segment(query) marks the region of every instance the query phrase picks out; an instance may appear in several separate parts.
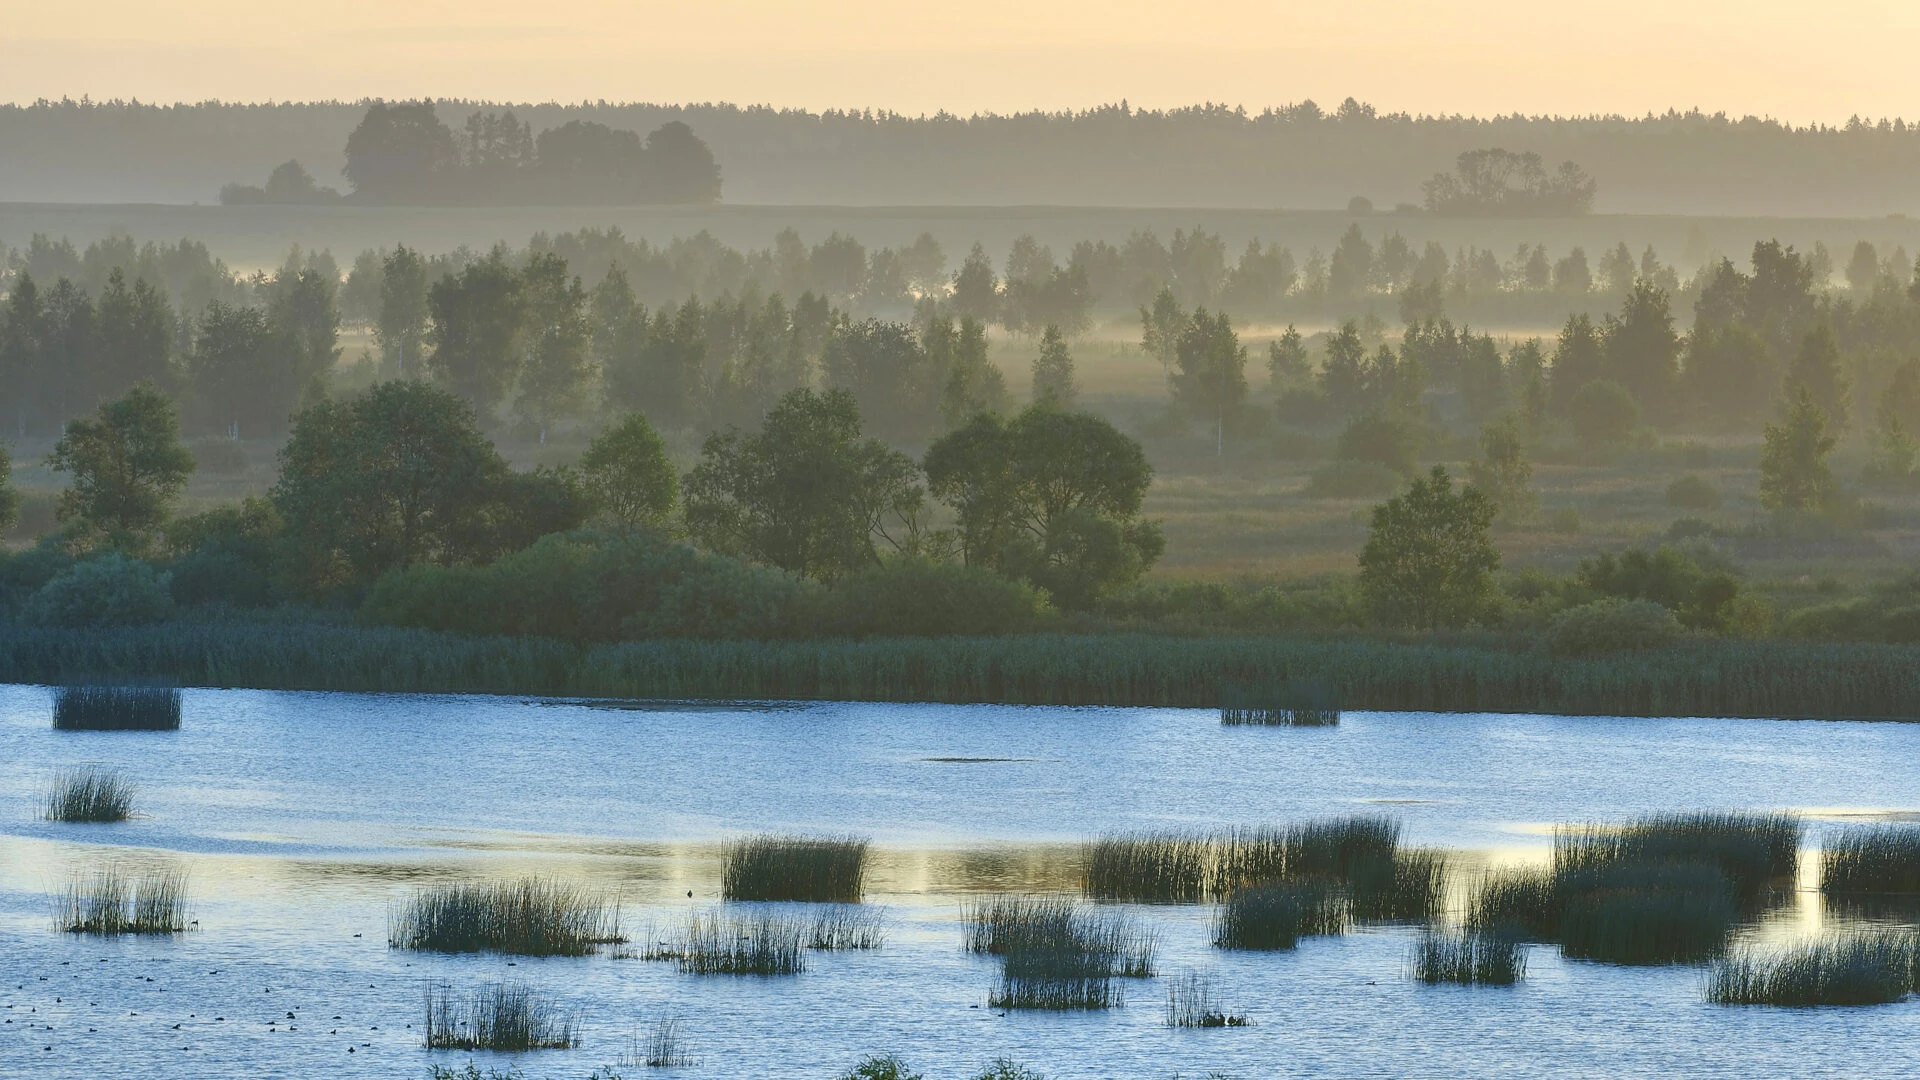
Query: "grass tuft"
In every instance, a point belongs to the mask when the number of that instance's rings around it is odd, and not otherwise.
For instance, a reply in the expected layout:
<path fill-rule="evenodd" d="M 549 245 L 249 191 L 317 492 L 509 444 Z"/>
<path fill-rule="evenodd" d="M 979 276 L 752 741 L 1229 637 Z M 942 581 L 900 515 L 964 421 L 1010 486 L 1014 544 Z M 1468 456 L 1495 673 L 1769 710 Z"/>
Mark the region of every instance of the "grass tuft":
<path fill-rule="evenodd" d="M 1351 917 L 1358 922 L 1422 922 L 1431 920 L 1439 911 L 1444 896 L 1447 861 L 1445 853 L 1421 849 L 1396 851 L 1389 855 L 1371 855 L 1353 862 L 1348 875 Z"/>
<path fill-rule="evenodd" d="M 577 1045 L 577 1020 L 520 983 L 489 984 L 466 999 L 456 999 L 450 985 L 429 986 L 426 993 L 425 1045 L 430 1049 L 442 1049 L 520 1052 L 543 1049 L 567 1049 Z"/>
<path fill-rule="evenodd" d="M 130 815 L 133 799 L 133 786 L 118 770 L 92 766 L 84 766 L 57 773 L 47 799 L 44 814 L 47 820 L 74 823 L 107 823 L 126 821 Z"/>
<path fill-rule="evenodd" d="M 57 686 L 54 691 L 53 728 L 65 731 L 92 730 L 178 730 L 181 725 L 181 693 L 177 688 L 115 685 Z"/>
<path fill-rule="evenodd" d="M 811 924 L 808 948 L 816 950 L 870 950 L 880 948 L 884 941 L 884 910 L 849 904 L 823 905 Z"/>
<path fill-rule="evenodd" d="M 1121 1002 L 1114 979 L 1152 977 L 1157 941 L 1151 931 L 1140 928 L 1126 912 L 1087 906 L 1066 897 L 993 897 L 965 909 L 965 943 L 969 951 L 999 956 L 1004 961 L 1001 986 L 988 999 L 996 1008 L 1064 1010 L 1103 1009 Z"/>
<path fill-rule="evenodd" d="M 1199 834 L 1160 833 L 1140 833 L 1104 836 L 1087 845 L 1083 853 L 1084 891 L 1088 897 L 1141 902 L 1196 903 L 1206 897 L 1212 872 L 1214 842 Z"/>
<path fill-rule="evenodd" d="M 605 896 L 537 877 L 516 880 L 437 886 L 416 890 L 408 900 L 390 907 L 388 920 L 390 948 L 445 953 L 493 952 L 535 956 L 584 956 L 595 952 L 601 945 L 621 943 L 617 904 Z"/>
<path fill-rule="evenodd" d="M 1250 1022 L 1244 1014 L 1229 1012 L 1216 1001 L 1211 978 L 1198 973 L 1189 973 L 1179 979 L 1168 981 L 1168 997 L 1165 1016 L 1166 1026 L 1174 1028 L 1215 1028 L 1248 1026 Z"/>
<path fill-rule="evenodd" d="M 180 933 L 186 930 L 187 877 L 180 869 L 165 869 L 133 876 L 114 866 L 75 878 L 55 903 L 56 926 L 63 932 L 103 935 L 155 935 Z"/>
<path fill-rule="evenodd" d="M 1698 864 L 1628 865 L 1601 867 L 1562 877 L 1559 939 L 1566 957 L 1638 965 L 1704 962 L 1722 952 L 1738 913 L 1725 878 L 1716 867 Z"/>
<path fill-rule="evenodd" d="M 1708 978 L 1706 1000 L 1718 1004 L 1802 1007 L 1874 1005 L 1899 1001 L 1915 988 L 1915 966 L 1920 944 L 1912 933 L 1881 933 L 1825 939 L 1768 954 L 1750 950 L 1716 963 Z"/>
<path fill-rule="evenodd" d="M 1338 724 L 1341 715 L 1329 688 L 1322 684 L 1286 682 L 1264 685 L 1246 683 L 1230 684 L 1221 690 L 1220 722 L 1225 725 L 1290 726 L 1333 726 Z"/>
<path fill-rule="evenodd" d="M 813 926 L 801 919 L 764 913 L 732 915 L 717 910 L 692 914 L 684 939 L 671 951 L 682 972 L 703 975 L 751 975 L 770 976 L 799 974 L 806 969 L 806 952 L 813 935 Z"/>
<path fill-rule="evenodd" d="M 1846 830 L 1826 841 L 1821 854 L 1821 891 L 1829 895 L 1860 894 L 1920 894 L 1920 827 L 1909 825 L 1884 825 Z"/>
<path fill-rule="evenodd" d="M 1525 976 L 1526 950 L 1522 943 L 1498 934 L 1469 931 L 1463 934 L 1423 933 L 1414 948 L 1413 965 L 1414 978 L 1428 984 L 1453 983 L 1463 985 L 1513 985 Z"/>
<path fill-rule="evenodd" d="M 624 1067 L 636 1065 L 652 1068 L 677 1068 L 695 1065 L 697 1061 L 690 1052 L 687 1040 L 678 1019 L 667 1017 L 654 1022 L 644 1040 L 637 1035 L 631 1037 L 628 1050 L 621 1063 Z"/>
<path fill-rule="evenodd" d="M 1469 928 L 1479 933 L 1502 935 L 1520 940 L 1547 942 L 1558 940 L 1561 902 L 1555 876 L 1550 871 L 1521 869 L 1492 873 L 1482 883 L 1471 903 L 1468 918 Z"/>
<path fill-rule="evenodd" d="M 835 903 L 859 903 L 862 897 L 869 841 L 852 837 L 820 838 L 763 835 L 743 838 L 728 845 L 723 857 L 723 898 L 733 901 L 793 901 Z"/>
<path fill-rule="evenodd" d="M 1342 933 L 1347 923 L 1347 906 L 1342 895 L 1325 881 L 1311 880 L 1239 889 L 1229 895 L 1217 915 L 1213 942 L 1218 948 L 1242 950 L 1281 950 L 1294 948 L 1302 936 L 1336 935 Z"/>

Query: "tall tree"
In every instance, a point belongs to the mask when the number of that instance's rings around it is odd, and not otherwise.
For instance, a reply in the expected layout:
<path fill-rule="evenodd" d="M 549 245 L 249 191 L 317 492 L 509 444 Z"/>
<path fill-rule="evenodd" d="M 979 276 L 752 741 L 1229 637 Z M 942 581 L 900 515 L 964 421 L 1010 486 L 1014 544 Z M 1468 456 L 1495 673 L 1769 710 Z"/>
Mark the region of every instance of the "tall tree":
<path fill-rule="evenodd" d="M 1838 346 L 1831 325 L 1823 320 L 1809 331 L 1788 367 L 1786 375 L 1786 392 L 1791 399 L 1797 388 L 1804 388 L 1826 416 L 1831 427 L 1837 434 L 1848 427 L 1853 380 L 1842 363 Z"/>
<path fill-rule="evenodd" d="M 1050 324 L 1044 330 L 1032 371 L 1032 400 L 1034 404 L 1071 410 L 1077 397 L 1073 359 L 1058 328 Z"/>
<path fill-rule="evenodd" d="M 679 482 L 668 456 L 664 440 L 642 414 L 632 413 L 594 437 L 579 462 L 584 478 L 601 511 L 626 528 L 643 526 L 659 530 L 666 530 L 678 501 Z"/>
<path fill-rule="evenodd" d="M 121 267 L 114 267 L 99 303 L 99 356 L 92 393 L 95 398 L 104 400 L 118 397 L 142 381 L 160 386 L 169 375 L 174 323 L 165 298 L 146 278 L 137 278 L 129 289 Z"/>
<path fill-rule="evenodd" d="M 192 352 L 187 361 L 189 382 L 205 423 L 223 431 L 231 438 L 261 435 L 276 403 L 291 407 L 297 398 L 285 394 L 280 379 L 275 378 L 274 359 L 277 351 L 274 333 L 264 310 L 212 301 L 199 318 Z"/>
<path fill-rule="evenodd" d="M 521 338 L 525 309 L 521 278 L 506 263 L 504 253 L 497 249 L 486 258 L 470 264 L 457 275 L 442 278 L 429 289 L 428 302 L 433 321 L 431 337 L 435 347 L 427 368 L 484 417 L 502 402 L 518 374 L 522 355 Z"/>
<path fill-rule="evenodd" d="M 373 103 L 346 142 L 344 172 L 363 201 L 389 203 L 448 202 L 448 185 L 458 182 L 460 155 L 451 129 L 437 118 L 431 101 Z"/>
<path fill-rule="evenodd" d="M 998 283 L 991 260 L 981 245 L 976 243 L 954 276 L 950 303 L 957 314 L 986 323 L 994 321 L 998 317 L 1000 300 Z"/>
<path fill-rule="evenodd" d="M 118 537 L 138 538 L 164 524 L 171 505 L 195 467 L 192 456 L 179 441 L 177 415 L 171 402 L 144 383 L 132 389 L 124 397 L 99 407 L 94 417 L 72 420 L 46 461 L 51 469 L 73 474 L 72 484 L 61 496 L 57 516 Z"/>
<path fill-rule="evenodd" d="M 1819 510 L 1826 506 L 1835 492 L 1834 479 L 1826 460 L 1838 441 L 1828 430 L 1828 417 L 1805 385 L 1795 387 L 1781 425 L 1765 425 L 1761 464 L 1760 501 L 1765 508 L 1784 510 Z"/>
<path fill-rule="evenodd" d="M 550 425 L 581 413 L 592 381 L 591 332 L 586 293 L 578 276 L 569 276 L 566 260 L 553 253 L 536 254 L 523 272 L 525 358 L 520 373 L 515 411 L 537 429 L 544 444 Z"/>
<path fill-rule="evenodd" d="M 1176 406 L 1192 419 L 1215 421 L 1223 437 L 1227 424 L 1238 420 L 1239 408 L 1248 390 L 1245 375 L 1246 352 L 1234 331 L 1226 312 L 1210 315 L 1203 308 L 1196 309 L 1177 341 L 1177 373 L 1173 385 Z"/>
<path fill-rule="evenodd" d="M 1619 317 L 1607 316 L 1601 333 L 1607 376 L 1623 383 L 1638 401 L 1650 403 L 1663 412 L 1670 399 L 1677 374 L 1680 339 L 1674 329 L 1668 294 L 1651 280 L 1636 281 L 1624 302 Z"/>
<path fill-rule="evenodd" d="M 1382 619 L 1423 629 L 1459 625 L 1476 620 L 1486 613 L 1493 597 L 1493 574 L 1501 560 L 1488 535 L 1497 508 L 1488 496 L 1470 486 L 1456 491 L 1444 467 L 1436 465 L 1429 477 L 1415 480 L 1406 492 L 1374 508 L 1368 539 L 1360 555 L 1360 587 Z"/>
<path fill-rule="evenodd" d="M 1551 375 L 1552 399 L 1558 411 L 1565 413 L 1578 391 L 1588 383 L 1606 377 L 1606 364 L 1602 338 L 1586 314 L 1580 313 L 1569 317 L 1561 332 L 1552 358 Z"/>
<path fill-rule="evenodd" d="M 424 371 L 423 354 L 430 313 L 426 262 L 419 254 L 403 245 L 398 245 L 381 263 L 377 314 L 375 324 L 375 340 L 381 350 L 383 359 L 398 377 L 407 377 L 410 365 Z"/>
<path fill-rule="evenodd" d="M 31 431 L 37 432 L 50 414 L 44 395 L 46 383 L 45 360 L 46 312 L 32 274 L 23 270 L 15 277 L 9 294 L 5 321 L 0 326 L 0 396 L 11 403 L 11 420 L 18 435 L 24 437 Z"/>

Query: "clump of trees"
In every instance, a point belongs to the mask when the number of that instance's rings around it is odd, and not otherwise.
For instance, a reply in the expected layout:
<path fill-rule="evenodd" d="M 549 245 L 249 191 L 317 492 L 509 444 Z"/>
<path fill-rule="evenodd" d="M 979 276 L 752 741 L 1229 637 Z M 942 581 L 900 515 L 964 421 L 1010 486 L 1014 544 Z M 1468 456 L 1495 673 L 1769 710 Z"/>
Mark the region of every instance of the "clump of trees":
<path fill-rule="evenodd" d="M 1572 216 L 1590 213 L 1596 192 L 1596 182 L 1570 160 L 1549 174 L 1538 152 L 1513 153 L 1500 148 L 1468 150 L 1459 155 L 1454 173 L 1437 173 L 1422 185 L 1428 212 L 1453 216 Z"/>

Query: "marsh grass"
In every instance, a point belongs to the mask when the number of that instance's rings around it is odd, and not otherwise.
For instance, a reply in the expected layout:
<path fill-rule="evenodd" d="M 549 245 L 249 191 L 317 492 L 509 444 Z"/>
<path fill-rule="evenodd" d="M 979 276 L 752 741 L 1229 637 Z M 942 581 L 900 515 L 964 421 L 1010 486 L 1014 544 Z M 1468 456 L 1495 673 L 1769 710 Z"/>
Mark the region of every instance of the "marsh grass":
<path fill-rule="evenodd" d="M 1639 819 L 1617 828 L 1578 826 L 1555 829 L 1554 862 L 1556 873 L 1563 876 L 1623 864 L 1697 863 L 1717 867 L 1739 899 L 1759 897 L 1773 882 L 1790 879 L 1796 871 L 1802 822 L 1792 814 L 1687 813 L 1658 815 Z"/>
<path fill-rule="evenodd" d="M 58 772 L 46 800 L 44 815 L 47 820 L 74 823 L 107 823 L 126 821 L 130 815 L 133 801 L 133 786 L 119 771 L 96 766 L 85 766 Z"/>
<path fill-rule="evenodd" d="M 55 901 L 55 920 L 59 931 L 100 935 L 156 935 L 182 933 L 188 926 L 186 911 L 188 884 L 184 870 L 164 869 L 134 875 L 115 866 L 76 877 Z"/>
<path fill-rule="evenodd" d="M 578 1020 L 519 982 L 486 985 L 467 998 L 457 1000 L 450 985 L 428 986 L 425 1004 L 425 1044 L 428 1048 L 506 1052 L 522 1052 L 544 1049 L 566 1049 L 577 1045 Z"/>
<path fill-rule="evenodd" d="M 1350 879 L 1356 865 L 1364 861 L 1391 859 L 1397 852 L 1400 829 L 1399 822 L 1393 818 L 1373 815 L 1354 815 L 1306 822 L 1288 827 L 1285 838 L 1285 872 L 1288 877 L 1326 876 L 1342 880 Z"/>
<path fill-rule="evenodd" d="M 1248 1026 L 1250 1022 L 1244 1014 L 1229 1011 L 1216 1000 L 1212 979 L 1199 973 L 1188 973 L 1180 978 L 1169 980 L 1165 1020 L 1166 1026 L 1173 1028 L 1215 1028 Z"/>
<path fill-rule="evenodd" d="M 1216 915 L 1213 942 L 1217 948 L 1240 950 L 1282 950 L 1296 947 L 1301 937 L 1342 934 L 1348 921 L 1347 903 L 1339 891 L 1324 881 L 1310 880 L 1238 889 L 1227 896 Z"/>
<path fill-rule="evenodd" d="M 1703 962 L 1721 953 L 1739 913 L 1725 878 L 1716 867 L 1700 864 L 1628 865 L 1590 869 L 1562 878 L 1559 938 L 1564 956 L 1623 964 L 1648 965 Z"/>
<path fill-rule="evenodd" d="M 1006 1009 L 1066 1011 L 1100 1010 L 1123 1004 L 1123 995 L 1115 980 L 1111 955 L 1089 951 L 1068 944 L 1057 947 L 1022 947 L 1005 955 L 1002 980 L 988 1000 L 992 1007 Z"/>
<path fill-rule="evenodd" d="M 1361 922 L 1422 922 L 1430 920 L 1438 913 L 1444 897 L 1447 863 L 1445 854 L 1434 849 L 1397 850 L 1389 855 L 1371 855 L 1352 862 L 1348 875 L 1351 918 Z"/>
<path fill-rule="evenodd" d="M 728 845 L 723 855 L 723 898 L 732 901 L 793 901 L 853 904 L 862 900 L 869 841 L 852 837 L 820 838 L 762 835 L 739 839 Z"/>
<path fill-rule="evenodd" d="M 1414 947 L 1412 965 L 1414 978 L 1428 984 L 1453 983 L 1463 985 L 1513 985 L 1524 977 L 1526 966 L 1525 944 L 1500 934 L 1469 931 L 1462 934 L 1423 933 Z"/>
<path fill-rule="evenodd" d="M 1880 933 L 1854 936 L 1832 937 L 1770 953 L 1748 950 L 1717 962 L 1708 975 L 1706 999 L 1716 1004 L 1802 1007 L 1875 1005 L 1899 1001 L 1915 988 L 1915 967 L 1920 944 L 1912 933 Z"/>
<path fill-rule="evenodd" d="M 585 956 L 605 945 L 622 943 L 617 902 L 603 895 L 535 876 L 523 879 L 435 886 L 416 890 L 409 898 L 388 908 L 389 946 L 396 949 L 450 953 L 487 951 L 528 956 Z"/>
<path fill-rule="evenodd" d="M 815 950 L 870 950 L 880 948 L 884 941 L 884 909 L 847 904 L 824 905 L 816 914 L 811 924 L 808 948 Z"/>
<path fill-rule="evenodd" d="M 1845 830 L 1825 842 L 1821 855 L 1821 891 L 1827 895 L 1862 894 L 1905 894 L 1920 897 L 1920 827 L 1909 825 L 1883 825 Z"/>
<path fill-rule="evenodd" d="M 1284 682 L 1276 684 L 1233 683 L 1221 688 L 1220 723 L 1231 726 L 1296 726 L 1319 727 L 1337 725 L 1341 716 L 1330 689 L 1323 684 Z"/>
<path fill-rule="evenodd" d="M 1500 935 L 1529 941 L 1550 942 L 1558 939 L 1561 899 L 1554 874 L 1548 870 L 1519 869 L 1496 872 L 1484 878 L 1469 904 L 1468 927 L 1477 933 Z"/>
<path fill-rule="evenodd" d="M 1092 898 L 1148 902 L 1190 903 L 1205 900 L 1213 874 L 1215 841 L 1200 834 L 1160 833 L 1106 835 L 1088 844 L 1083 852 L 1084 892 Z"/>
<path fill-rule="evenodd" d="M 620 1064 L 627 1067 L 638 1066 L 653 1068 L 681 1068 L 697 1064 L 697 1059 L 691 1055 L 689 1043 L 678 1018 L 666 1017 L 655 1021 L 644 1038 L 637 1035 L 630 1037 L 628 1049 Z"/>
<path fill-rule="evenodd" d="M 71 731 L 146 730 L 177 730 L 181 725 L 181 693 L 177 688 L 127 685 L 74 685 L 55 687 L 54 692 L 53 725 L 55 730 Z"/>
<path fill-rule="evenodd" d="M 1084 904 L 1070 898 L 1002 896 L 985 899 L 964 909 L 964 945 L 969 951 L 1001 957 L 1003 964 L 1001 984 L 988 1000 L 996 1008 L 1060 1010 L 1104 1009 L 1121 1001 L 1114 979 L 1152 977 L 1157 946 L 1156 936 L 1123 911 Z"/>
<path fill-rule="evenodd" d="M 807 967 L 806 953 L 814 936 L 814 925 L 800 918 L 763 913 L 737 915 L 721 911 L 697 912 L 690 916 L 684 938 L 671 951 L 682 972 L 701 975 L 747 975 L 772 976 L 801 974 Z"/>

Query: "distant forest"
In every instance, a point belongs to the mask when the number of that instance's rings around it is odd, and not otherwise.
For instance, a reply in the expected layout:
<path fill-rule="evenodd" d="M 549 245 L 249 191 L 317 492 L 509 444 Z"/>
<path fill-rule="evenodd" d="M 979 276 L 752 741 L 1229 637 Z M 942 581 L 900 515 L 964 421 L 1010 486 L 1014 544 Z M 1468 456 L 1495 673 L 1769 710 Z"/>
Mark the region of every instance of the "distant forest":
<path fill-rule="evenodd" d="M 726 168 L 727 200 L 737 203 L 828 204 L 1008 204 L 1334 208 L 1361 198 L 1382 210 L 1447 201 L 1432 182 L 1457 168 L 1464 153 L 1503 149 L 1524 174 L 1538 164 L 1537 193 L 1559 196 L 1588 178 L 1597 186 L 1596 213 L 1858 216 L 1920 211 L 1912 177 L 1920 173 L 1920 127 L 1891 119 L 1807 127 L 1690 111 L 1645 117 L 1422 117 L 1382 113 L 1351 99 L 1330 111 L 1310 102 L 1259 111 L 1211 105 L 1157 112 L 1117 105 L 1073 113 L 911 117 L 876 111 L 813 112 L 727 105 L 434 103 L 433 110 L 449 132 L 464 132 L 471 117 L 514 115 L 514 151 L 575 123 L 601 125 L 624 145 L 677 121 L 691 128 Z M 257 182 L 292 159 L 300 162 L 316 186 L 346 190 L 347 140 L 367 116 L 371 102 L 156 105 L 63 100 L 0 108 L 0 201 L 212 203 L 226 183 Z M 1591 177 L 1557 174 L 1562 162 L 1578 162 Z M 1529 212 L 1558 214 L 1550 199 Z"/>

